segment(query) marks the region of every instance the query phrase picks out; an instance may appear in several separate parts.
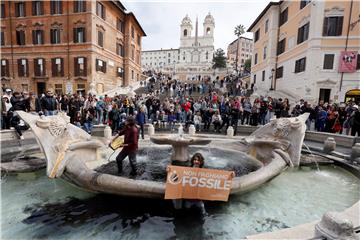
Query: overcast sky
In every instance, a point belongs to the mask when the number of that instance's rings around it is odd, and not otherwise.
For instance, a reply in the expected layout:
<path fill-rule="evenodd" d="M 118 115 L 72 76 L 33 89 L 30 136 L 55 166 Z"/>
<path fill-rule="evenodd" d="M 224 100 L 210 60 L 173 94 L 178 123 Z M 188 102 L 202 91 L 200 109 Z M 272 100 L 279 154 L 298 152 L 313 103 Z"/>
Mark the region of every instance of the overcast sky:
<path fill-rule="evenodd" d="M 143 38 L 143 50 L 153 50 L 163 48 L 178 48 L 180 44 L 180 25 L 183 18 L 188 14 L 193 23 L 193 36 L 195 33 L 195 21 L 197 15 L 199 20 L 199 34 L 203 34 L 203 21 L 209 11 L 215 19 L 215 29 L 214 33 L 215 39 L 215 49 L 222 48 L 226 51 L 228 44 L 235 40 L 234 31 L 235 26 L 242 23 L 247 29 L 266 6 L 269 1 L 261 0 L 241 0 L 237 1 L 231 0 L 216 1 L 210 0 L 198 0 L 194 1 L 186 0 L 176 0 L 158 1 L 160 0 L 146 1 L 142 0 L 132 1 L 122 1 L 127 10 L 133 12 L 148 36 Z M 245 33 L 245 37 L 252 37 L 252 33 Z"/>

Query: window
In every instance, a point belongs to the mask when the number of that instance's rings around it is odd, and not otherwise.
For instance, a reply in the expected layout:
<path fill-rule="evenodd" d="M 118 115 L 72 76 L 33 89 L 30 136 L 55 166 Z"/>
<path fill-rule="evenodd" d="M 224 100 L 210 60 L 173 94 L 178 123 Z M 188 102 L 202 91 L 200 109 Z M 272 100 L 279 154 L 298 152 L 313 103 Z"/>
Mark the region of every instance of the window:
<path fill-rule="evenodd" d="M 134 79 L 134 72 L 135 71 L 131 70 L 131 75 L 132 77 L 130 78 Z"/>
<path fill-rule="evenodd" d="M 63 93 L 63 85 L 61 84 L 57 84 L 53 85 L 55 86 L 55 94 L 60 95 L 64 94 Z"/>
<path fill-rule="evenodd" d="M 9 77 L 9 67 L 8 60 L 6 59 L 1 59 L 1 77 Z"/>
<path fill-rule="evenodd" d="M 84 0 L 77 0 L 79 1 L 74 1 L 74 13 L 85 12 L 86 12 L 86 1 Z"/>
<path fill-rule="evenodd" d="M 283 66 L 282 66 L 278 68 L 277 67 L 275 75 L 276 79 L 284 77 L 283 76 Z"/>
<path fill-rule="evenodd" d="M 254 74 L 253 78 L 253 82 L 255 85 L 256 81 L 256 74 Z"/>
<path fill-rule="evenodd" d="M 305 71 L 306 65 L 306 58 L 302 58 L 298 60 L 296 60 L 295 65 L 295 73 L 297 73 Z"/>
<path fill-rule="evenodd" d="M 35 16 L 43 15 L 43 2 L 41 1 L 33 1 L 32 4 L 32 15 Z"/>
<path fill-rule="evenodd" d="M 257 62 L 258 54 L 256 53 L 255 52 L 254 59 L 254 63 L 256 66 Z"/>
<path fill-rule="evenodd" d="M 263 59 L 266 59 L 267 53 L 267 47 L 266 45 L 263 49 Z"/>
<path fill-rule="evenodd" d="M 262 81 L 265 81 L 265 70 L 263 70 L 262 73 Z"/>
<path fill-rule="evenodd" d="M 97 2 L 96 8 L 96 12 L 97 16 L 98 16 L 105 20 L 106 15 L 105 11 L 105 7 L 99 2 Z"/>
<path fill-rule="evenodd" d="M 300 9 L 304 8 L 307 4 L 311 2 L 310 0 L 301 0 L 300 3 Z"/>
<path fill-rule="evenodd" d="M 323 36 L 338 36 L 342 35 L 343 16 L 339 16 L 335 17 L 326 17 L 324 18 L 323 29 Z"/>
<path fill-rule="evenodd" d="M 265 33 L 267 33 L 268 32 L 269 20 L 268 18 L 265 23 Z"/>
<path fill-rule="evenodd" d="M 307 40 L 308 39 L 309 31 L 309 23 L 306 24 L 302 26 L 303 27 L 298 28 L 298 33 L 297 44 L 299 44 Z"/>
<path fill-rule="evenodd" d="M 45 76 L 46 74 L 45 63 L 45 59 L 41 58 L 37 58 L 39 59 L 34 59 L 34 72 L 35 76 L 39 77 L 40 76 Z"/>
<path fill-rule="evenodd" d="M 206 30 L 206 34 L 209 35 L 211 32 L 211 30 L 209 26 Z"/>
<path fill-rule="evenodd" d="M 52 76 L 55 77 L 63 77 L 64 75 L 64 69 L 63 58 L 53 58 L 52 60 L 51 58 L 52 64 Z"/>
<path fill-rule="evenodd" d="M 15 4 L 15 16 L 18 17 L 25 17 L 26 15 L 25 2 L 18 2 L 16 3 Z"/>
<path fill-rule="evenodd" d="M 133 40 L 135 36 L 135 31 L 133 26 L 131 26 L 131 36 Z"/>
<path fill-rule="evenodd" d="M 124 69 L 120 67 L 118 67 L 117 70 L 117 76 L 123 78 L 124 76 Z"/>
<path fill-rule="evenodd" d="M 137 41 L 138 45 L 141 45 L 141 38 L 139 34 L 137 36 Z"/>
<path fill-rule="evenodd" d="M 116 51 L 117 55 L 124 57 L 124 46 L 122 44 L 118 43 L 116 45 Z"/>
<path fill-rule="evenodd" d="M 139 64 L 140 64 L 140 52 L 138 49 L 136 52 L 136 63 Z"/>
<path fill-rule="evenodd" d="M 131 47 L 131 59 L 134 60 L 135 56 L 135 47 L 133 44 Z"/>
<path fill-rule="evenodd" d="M 86 42 L 85 33 L 85 28 L 83 27 L 77 27 L 79 28 L 75 28 L 73 29 L 74 39 L 74 43 L 82 43 Z"/>
<path fill-rule="evenodd" d="M 334 56 L 336 55 L 332 54 L 325 54 L 324 56 L 323 69 L 333 69 L 334 60 Z"/>
<path fill-rule="evenodd" d="M 25 31 L 23 30 L 17 30 L 16 33 L 16 37 L 17 45 L 25 45 Z"/>
<path fill-rule="evenodd" d="M 285 50 L 286 43 L 286 39 L 281 40 L 279 43 L 278 41 L 277 51 L 277 55 L 278 55 L 282 54 Z"/>
<path fill-rule="evenodd" d="M 1 18 L 5 18 L 6 17 L 5 12 L 5 3 L 1 3 L 1 11 L 0 15 L 1 13 Z"/>
<path fill-rule="evenodd" d="M 121 19 L 117 19 L 117 30 L 118 30 L 123 33 L 124 33 L 124 23 Z"/>
<path fill-rule="evenodd" d="M 62 30 L 58 29 L 50 29 L 50 38 L 51 44 L 57 44 L 61 43 L 60 31 Z"/>
<path fill-rule="evenodd" d="M 208 56 L 209 54 L 207 50 L 206 55 L 206 60 L 208 60 Z"/>
<path fill-rule="evenodd" d="M 106 62 L 99 59 L 96 59 L 96 71 L 100 71 L 104 73 L 106 73 Z"/>
<path fill-rule="evenodd" d="M 360 68 L 360 54 L 358 54 L 357 57 L 357 61 L 356 70 L 359 70 Z"/>
<path fill-rule="evenodd" d="M 103 47 L 103 43 L 104 41 L 103 36 L 103 32 L 102 31 L 98 31 L 98 35 L 97 44 L 102 47 Z"/>
<path fill-rule="evenodd" d="M 288 18 L 288 8 L 285 9 L 285 10 L 280 13 L 279 23 L 279 27 L 280 26 L 287 22 Z"/>
<path fill-rule="evenodd" d="M 74 75 L 77 76 L 87 76 L 87 69 L 86 60 L 88 60 L 84 57 L 75 57 L 74 60 Z"/>
<path fill-rule="evenodd" d="M 186 28 L 183 32 L 184 37 L 188 36 L 187 35 L 187 30 Z"/>
<path fill-rule="evenodd" d="M 51 0 L 50 5 L 50 12 L 52 15 L 57 14 L 62 14 L 62 1 L 60 0 Z"/>
<path fill-rule="evenodd" d="M 43 30 L 34 30 L 32 31 L 33 39 L 33 44 L 36 45 L 44 44 L 44 37 Z"/>
<path fill-rule="evenodd" d="M 260 36 L 260 29 L 258 29 L 255 33 L 255 35 L 254 42 L 258 41 L 258 40 Z"/>
<path fill-rule="evenodd" d="M 4 46 L 5 44 L 4 33 L 5 32 L 1 31 L 0 39 L 1 43 L 1 46 Z"/>
<path fill-rule="evenodd" d="M 19 59 L 17 60 L 18 66 L 18 76 L 21 77 L 27 77 L 29 76 L 28 61 L 27 59 Z"/>

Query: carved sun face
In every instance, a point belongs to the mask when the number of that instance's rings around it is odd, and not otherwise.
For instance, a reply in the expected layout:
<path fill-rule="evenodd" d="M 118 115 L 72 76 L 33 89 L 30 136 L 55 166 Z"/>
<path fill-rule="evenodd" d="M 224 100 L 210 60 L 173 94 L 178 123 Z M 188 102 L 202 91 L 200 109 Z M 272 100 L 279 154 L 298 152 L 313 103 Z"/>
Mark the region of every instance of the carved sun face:
<path fill-rule="evenodd" d="M 272 130 L 273 135 L 278 138 L 284 138 L 288 136 L 290 131 L 291 125 L 291 121 L 288 119 L 278 119 L 274 121 L 273 120 L 272 125 L 273 129 Z"/>

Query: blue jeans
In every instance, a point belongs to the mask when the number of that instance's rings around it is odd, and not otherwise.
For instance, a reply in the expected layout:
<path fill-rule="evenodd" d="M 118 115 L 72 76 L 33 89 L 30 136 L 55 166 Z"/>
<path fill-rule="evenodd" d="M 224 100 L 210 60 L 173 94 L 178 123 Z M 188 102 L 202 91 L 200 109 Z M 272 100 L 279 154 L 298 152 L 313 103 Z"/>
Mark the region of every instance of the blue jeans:
<path fill-rule="evenodd" d="M 97 113 L 97 122 L 98 124 L 102 124 L 103 122 L 103 110 L 98 110 L 96 111 Z"/>
<path fill-rule="evenodd" d="M 93 123 L 91 122 L 85 122 L 84 124 L 84 128 L 87 133 L 91 134 L 93 127 Z"/>
<path fill-rule="evenodd" d="M 45 117 L 46 116 L 52 116 L 57 114 L 57 111 L 55 110 L 44 110 Z"/>

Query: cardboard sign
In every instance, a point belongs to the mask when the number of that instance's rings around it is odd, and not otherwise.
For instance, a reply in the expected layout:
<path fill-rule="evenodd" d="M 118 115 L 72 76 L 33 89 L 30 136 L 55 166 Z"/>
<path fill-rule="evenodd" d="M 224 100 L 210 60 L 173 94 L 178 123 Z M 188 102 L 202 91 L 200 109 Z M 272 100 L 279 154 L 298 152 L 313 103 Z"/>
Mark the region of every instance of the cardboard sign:
<path fill-rule="evenodd" d="M 174 166 L 169 166 L 166 184 L 165 199 L 194 199 L 209 200 L 228 201 L 228 198 L 232 184 L 232 171 L 227 171 L 211 169 L 197 168 Z"/>

